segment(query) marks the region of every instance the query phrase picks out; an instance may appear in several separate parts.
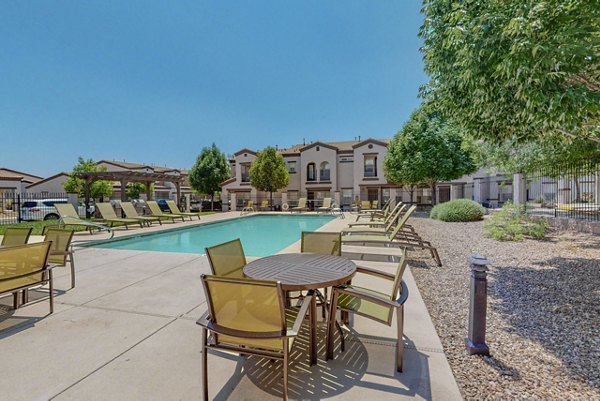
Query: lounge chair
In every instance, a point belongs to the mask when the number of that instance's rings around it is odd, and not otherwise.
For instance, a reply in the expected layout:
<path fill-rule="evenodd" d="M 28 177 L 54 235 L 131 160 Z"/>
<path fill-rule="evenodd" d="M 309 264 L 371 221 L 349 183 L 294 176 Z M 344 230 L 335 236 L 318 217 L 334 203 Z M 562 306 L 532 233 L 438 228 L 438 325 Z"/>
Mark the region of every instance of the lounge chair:
<path fill-rule="evenodd" d="M 32 231 L 32 227 L 8 227 L 6 230 L 2 239 L 0 242 L 0 246 L 6 247 L 11 246 L 15 246 L 27 244 Z"/>
<path fill-rule="evenodd" d="M 283 399 L 288 401 L 288 365 L 290 352 L 312 301 L 312 295 L 307 296 L 300 309 L 285 308 L 284 292 L 279 282 L 229 278 L 204 275 L 201 277 L 205 292 L 208 310 L 196 323 L 202 327 L 202 347 L 201 351 L 203 400 L 208 401 L 208 349 L 219 350 L 228 353 L 227 358 L 231 358 L 231 352 L 262 357 L 271 360 L 281 360 L 283 364 Z M 209 331 L 212 334 L 209 341 Z"/>
<path fill-rule="evenodd" d="M 49 283 L 50 313 L 53 313 L 53 285 L 52 266 L 48 266 L 48 258 L 51 247 L 51 242 L 41 242 L 37 243 L 0 248 L 0 294 L 9 293 L 13 293 L 13 306 L 16 310 L 19 306 L 19 292 L 23 291 L 23 301 L 26 302 L 26 292 L 28 288 Z"/>
<path fill-rule="evenodd" d="M 177 205 L 176 204 L 173 200 L 167 200 L 166 202 L 172 214 L 190 218 L 190 222 L 192 219 L 192 217 L 197 217 L 199 221 L 202 218 L 200 217 L 201 213 L 199 212 L 181 212 Z"/>
<path fill-rule="evenodd" d="M 143 222 L 139 220 L 133 219 L 119 218 L 116 214 L 111 204 L 107 202 L 102 203 L 97 203 L 96 206 L 102 217 L 104 222 L 108 225 L 112 227 L 116 224 L 124 224 L 127 230 L 129 224 L 139 224 L 141 229 L 144 226 Z"/>
<path fill-rule="evenodd" d="M 350 227 L 361 226 L 384 226 L 388 224 L 393 217 L 402 212 L 406 208 L 406 204 L 399 202 L 392 211 L 387 213 L 384 217 L 375 217 L 368 221 L 359 221 L 349 224 Z"/>
<path fill-rule="evenodd" d="M 300 198 L 298 202 L 298 206 L 294 207 L 293 207 L 289 209 L 290 213 L 295 211 L 300 212 L 308 210 L 307 205 L 306 207 L 307 202 L 307 198 Z"/>
<path fill-rule="evenodd" d="M 362 200 L 360 204 L 360 207 L 361 211 L 368 210 L 372 209 L 371 208 L 371 202 L 367 200 Z"/>
<path fill-rule="evenodd" d="M 324 198 L 322 206 L 317 208 L 317 212 L 331 212 L 332 206 L 332 198 Z"/>
<path fill-rule="evenodd" d="M 432 256 L 435 260 L 438 266 L 443 266 L 436 248 L 432 246 L 430 242 L 423 239 L 415 232 L 413 227 L 406 225 L 406 222 L 416 208 L 416 205 L 412 205 L 400 220 L 394 229 L 389 233 L 382 234 L 380 233 L 373 234 L 365 233 L 350 233 L 353 235 L 342 235 L 342 244 L 354 245 L 359 244 L 365 245 L 368 244 L 382 245 L 388 247 L 414 247 L 429 250 Z"/>
<path fill-rule="evenodd" d="M 75 268 L 73 255 L 73 251 L 71 247 L 71 242 L 74 234 L 74 230 L 69 230 L 53 228 L 50 228 L 45 231 L 44 241 L 51 241 L 52 244 L 48 261 L 50 263 L 56 264 L 58 266 L 66 266 L 68 261 L 70 265 L 71 275 L 71 288 L 75 288 Z"/>
<path fill-rule="evenodd" d="M 163 213 L 160 208 L 156 202 L 157 201 L 146 201 L 146 203 L 150 210 L 151 214 L 151 216 L 160 218 L 161 219 L 171 219 L 174 224 L 175 220 L 180 218 L 184 223 L 184 216 L 179 215 L 167 214 Z"/>
<path fill-rule="evenodd" d="M 347 285 L 333 288 L 333 291 L 327 329 L 326 354 L 328 360 L 334 358 L 334 336 L 337 310 L 348 313 L 354 313 L 384 324 L 391 326 L 394 312 L 396 310 L 397 324 L 396 353 L 396 370 L 402 373 L 404 348 L 403 339 L 403 327 L 404 315 L 403 307 L 408 297 L 408 289 L 402 279 L 403 274 L 406 268 L 406 251 L 405 249 L 394 275 L 365 267 L 357 267 L 357 274 L 364 274 L 391 281 L 393 284 L 390 292 L 384 292 L 353 285 Z M 344 334 L 340 329 L 341 339 L 341 351 L 345 350 Z"/>
<path fill-rule="evenodd" d="M 216 246 L 204 248 L 205 249 L 213 275 L 224 277 L 244 278 L 243 269 L 246 264 L 247 264 L 243 247 L 239 238 Z"/>
<path fill-rule="evenodd" d="M 357 215 L 356 221 L 358 221 L 363 217 L 367 217 L 371 220 L 373 220 L 385 218 L 389 215 L 391 202 L 388 200 L 384 206 L 381 210 L 377 209 L 371 209 L 361 210 Z M 398 202 L 394 209 L 400 204 L 403 202 Z"/>
<path fill-rule="evenodd" d="M 128 219 L 139 220 L 137 221 L 145 222 L 149 226 L 154 222 L 159 222 L 160 225 L 162 225 L 162 222 L 160 218 L 155 216 L 140 216 L 135 208 L 132 203 L 126 202 L 121 202 L 120 205 L 125 214 Z"/>
<path fill-rule="evenodd" d="M 263 200 L 260 205 L 259 208 L 259 210 L 264 211 L 264 210 L 268 210 L 270 209 L 269 205 L 269 201 L 267 200 Z"/>
<path fill-rule="evenodd" d="M 58 212 L 60 216 L 59 221 L 59 227 L 78 226 L 82 226 L 88 229 L 91 235 L 94 228 L 100 231 L 104 230 L 111 233 L 111 239 L 114 234 L 111 227 L 81 219 L 78 214 L 73 205 L 69 203 L 60 204 L 56 202 L 54 205 Z"/>
<path fill-rule="evenodd" d="M 384 234 L 390 232 L 395 227 L 401 214 L 405 207 L 400 207 L 402 208 L 397 209 L 393 215 L 390 215 L 388 219 L 384 222 L 375 222 L 367 223 L 353 224 L 349 227 L 342 230 L 342 234 L 355 233 L 379 233 Z"/>

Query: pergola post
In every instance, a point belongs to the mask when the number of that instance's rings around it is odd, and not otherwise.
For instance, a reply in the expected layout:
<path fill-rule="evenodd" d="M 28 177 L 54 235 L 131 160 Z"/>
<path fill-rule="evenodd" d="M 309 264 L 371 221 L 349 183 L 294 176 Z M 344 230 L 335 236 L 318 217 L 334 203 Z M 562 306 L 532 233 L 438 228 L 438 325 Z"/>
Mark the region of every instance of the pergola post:
<path fill-rule="evenodd" d="M 145 183 L 146 187 L 146 199 L 148 200 L 152 200 L 152 196 L 151 187 L 152 183 L 149 181 Z"/>
<path fill-rule="evenodd" d="M 178 206 L 181 198 L 181 189 L 180 187 L 181 185 L 179 181 L 175 181 L 176 191 L 176 201 L 175 201 Z"/>
<path fill-rule="evenodd" d="M 90 192 L 91 178 L 88 176 L 86 179 L 84 190 L 85 205 L 86 213 L 86 218 L 90 218 L 91 217 L 90 208 Z"/>
<path fill-rule="evenodd" d="M 121 186 L 121 202 L 126 202 L 127 200 L 127 193 L 126 195 L 127 187 L 127 180 L 123 178 L 120 182 Z M 118 206 L 121 208 L 121 217 L 125 219 L 125 215 L 123 210 L 122 207 Z"/>

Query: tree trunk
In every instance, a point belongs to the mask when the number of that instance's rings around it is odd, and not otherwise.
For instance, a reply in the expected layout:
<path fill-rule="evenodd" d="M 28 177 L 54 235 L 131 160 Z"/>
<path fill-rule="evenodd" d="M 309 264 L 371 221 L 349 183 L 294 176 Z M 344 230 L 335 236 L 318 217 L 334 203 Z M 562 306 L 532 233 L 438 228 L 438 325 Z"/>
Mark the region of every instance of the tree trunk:
<path fill-rule="evenodd" d="M 436 196 L 436 183 L 437 182 L 433 181 L 429 184 L 431 185 L 432 193 L 432 206 L 435 206 L 437 201 Z"/>
<path fill-rule="evenodd" d="M 211 196 L 211 211 L 214 211 L 214 193 L 212 193 Z"/>
<path fill-rule="evenodd" d="M 577 176 L 574 176 L 573 181 L 574 179 L 575 189 L 575 202 L 579 203 L 580 201 L 581 203 L 581 190 L 579 180 Z"/>
<path fill-rule="evenodd" d="M 273 211 L 273 193 L 271 190 L 270 195 L 270 210 Z"/>

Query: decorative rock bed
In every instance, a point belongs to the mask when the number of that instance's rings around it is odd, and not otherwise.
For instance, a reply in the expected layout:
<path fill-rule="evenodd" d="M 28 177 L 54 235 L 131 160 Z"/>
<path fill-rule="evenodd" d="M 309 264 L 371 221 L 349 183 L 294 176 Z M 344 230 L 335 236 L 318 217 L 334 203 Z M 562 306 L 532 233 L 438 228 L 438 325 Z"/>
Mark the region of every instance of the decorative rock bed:
<path fill-rule="evenodd" d="M 600 400 L 600 237 L 589 234 L 577 234 L 569 232 L 553 232 L 546 241 L 500 242 L 484 237 L 483 222 L 463 223 L 447 223 L 424 218 L 415 218 L 410 221 L 422 236 L 436 245 L 445 266 L 438 268 L 427 252 L 411 251 L 409 264 L 443 344 L 448 359 L 465 399 L 539 399 Z M 468 257 L 478 253 L 484 255 L 491 263 L 488 279 L 488 305 L 487 340 L 491 353 L 491 357 L 469 356 L 465 349 L 464 340 L 467 330 L 469 285 Z"/>

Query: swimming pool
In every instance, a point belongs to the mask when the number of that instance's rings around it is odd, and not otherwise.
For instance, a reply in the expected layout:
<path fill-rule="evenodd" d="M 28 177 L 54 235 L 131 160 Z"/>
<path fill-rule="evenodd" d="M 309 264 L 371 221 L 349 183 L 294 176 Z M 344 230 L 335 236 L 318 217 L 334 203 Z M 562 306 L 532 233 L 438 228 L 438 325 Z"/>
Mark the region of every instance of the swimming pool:
<path fill-rule="evenodd" d="M 96 247 L 115 249 L 140 250 L 187 253 L 204 253 L 204 248 L 212 246 L 235 239 L 240 238 L 246 254 L 250 256 L 266 256 L 274 254 L 301 239 L 301 231 L 313 231 L 336 218 L 330 215 L 256 215 L 246 217 L 227 220 L 188 228 L 138 236 L 94 245 Z"/>

